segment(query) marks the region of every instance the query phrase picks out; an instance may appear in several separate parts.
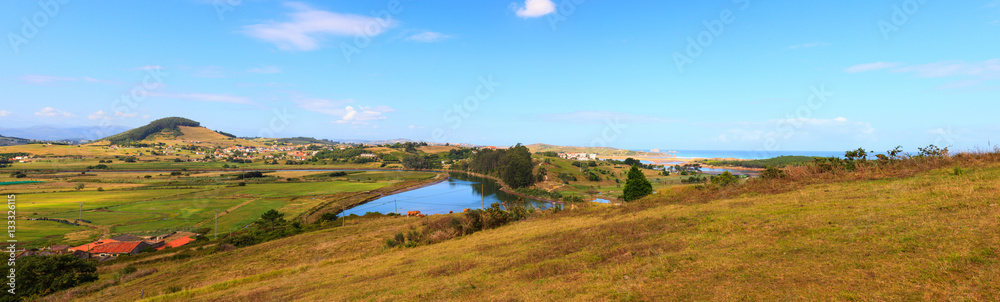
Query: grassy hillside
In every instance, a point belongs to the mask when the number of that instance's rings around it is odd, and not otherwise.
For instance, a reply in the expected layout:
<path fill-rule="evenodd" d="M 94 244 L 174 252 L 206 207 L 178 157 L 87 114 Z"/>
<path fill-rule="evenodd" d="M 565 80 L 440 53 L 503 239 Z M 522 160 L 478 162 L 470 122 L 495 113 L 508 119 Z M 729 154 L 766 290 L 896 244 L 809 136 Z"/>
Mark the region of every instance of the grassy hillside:
<path fill-rule="evenodd" d="M 140 127 L 102 139 L 117 144 L 131 142 L 138 142 L 146 139 L 152 135 L 163 132 L 172 132 L 177 136 L 182 135 L 179 130 L 178 126 L 199 127 L 200 123 L 189 119 L 177 117 L 169 117 L 156 120 L 144 126 Z"/>
<path fill-rule="evenodd" d="M 1 135 L 0 136 L 0 146 L 6 146 L 21 145 L 30 143 L 32 140 L 25 139 L 13 137 L 8 137 Z"/>
<path fill-rule="evenodd" d="M 386 248 L 385 240 L 397 233 L 448 223 L 449 215 L 349 220 L 347 226 L 299 235 L 237 250 L 184 259 L 136 264 L 140 269 L 157 268 L 157 273 L 87 295 L 58 293 L 49 300 L 105 301 L 138 296 L 144 291 L 148 301 L 265 300 L 335 301 L 354 300 L 396 301 L 435 300 L 545 301 L 550 300 L 639 300 L 644 301 L 737 300 L 884 300 L 933 301 L 950 300 L 995 301 L 1000 298 L 1000 225 L 997 193 L 1000 189 L 1000 152 L 987 156 L 914 161 L 903 164 L 817 174 L 791 170 L 785 178 L 722 189 L 681 187 L 620 206 L 581 203 L 559 213 L 545 212 L 525 221 L 437 243 L 409 248 Z M 127 263 L 101 267 L 102 278 L 108 278 Z"/>
<path fill-rule="evenodd" d="M 199 127 L 177 126 L 179 134 L 172 131 L 165 131 L 147 137 L 144 143 L 157 143 L 161 142 L 170 145 L 183 145 L 212 146 L 225 147 L 237 145 L 246 146 L 263 146 L 262 142 L 230 137 L 204 127 Z"/>

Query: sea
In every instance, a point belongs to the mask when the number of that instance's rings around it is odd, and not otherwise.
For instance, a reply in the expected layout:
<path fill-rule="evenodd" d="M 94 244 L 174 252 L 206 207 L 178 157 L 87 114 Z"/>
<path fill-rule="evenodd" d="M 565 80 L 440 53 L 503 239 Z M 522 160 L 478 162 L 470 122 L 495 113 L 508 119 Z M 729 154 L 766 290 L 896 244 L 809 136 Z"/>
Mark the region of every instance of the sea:
<path fill-rule="evenodd" d="M 676 153 L 666 153 L 678 158 L 725 158 L 748 159 L 764 159 L 782 156 L 804 156 L 827 157 L 842 157 L 845 151 L 775 151 L 753 150 L 673 150 L 661 149 L 660 151 L 665 153 L 669 151 L 676 151 Z M 650 150 L 632 150 L 634 151 L 651 152 Z"/>

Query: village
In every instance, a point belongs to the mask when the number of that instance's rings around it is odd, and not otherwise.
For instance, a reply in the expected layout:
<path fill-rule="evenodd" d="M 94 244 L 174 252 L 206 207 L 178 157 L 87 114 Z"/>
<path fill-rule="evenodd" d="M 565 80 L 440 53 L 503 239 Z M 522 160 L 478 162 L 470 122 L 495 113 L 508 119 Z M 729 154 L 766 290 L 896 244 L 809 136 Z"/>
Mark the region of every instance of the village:
<path fill-rule="evenodd" d="M 27 256 L 46 256 L 65 255 L 69 254 L 85 260 L 90 259 L 102 262 L 113 260 L 124 255 L 133 255 L 145 252 L 151 252 L 180 247 L 189 244 L 202 236 L 189 232 L 170 232 L 154 236 L 136 236 L 128 234 L 120 235 L 106 239 L 102 239 L 78 246 L 62 245 L 54 245 L 38 249 L 28 249 L 15 251 L 15 259 Z"/>

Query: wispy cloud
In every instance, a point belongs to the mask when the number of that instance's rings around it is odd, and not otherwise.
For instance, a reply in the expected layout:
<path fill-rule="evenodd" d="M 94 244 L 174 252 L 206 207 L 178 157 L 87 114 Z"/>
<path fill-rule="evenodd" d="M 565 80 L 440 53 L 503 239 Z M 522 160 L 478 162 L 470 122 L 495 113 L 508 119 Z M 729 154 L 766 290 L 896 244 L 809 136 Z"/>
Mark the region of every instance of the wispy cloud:
<path fill-rule="evenodd" d="M 71 118 L 75 116 L 68 112 L 63 111 L 55 109 L 51 107 L 46 107 L 39 111 L 34 113 L 37 116 L 45 117 L 60 118 Z"/>
<path fill-rule="evenodd" d="M 275 44 L 279 49 L 290 50 L 309 51 L 319 49 L 321 40 L 327 36 L 376 36 L 381 34 L 387 29 L 396 25 L 395 21 L 359 15 L 337 13 L 315 9 L 301 2 L 288 2 L 284 5 L 295 11 L 287 14 L 290 20 L 282 22 L 269 21 L 265 23 L 249 25 L 243 27 L 242 33 L 259 40 Z"/>
<path fill-rule="evenodd" d="M 249 73 L 270 74 L 274 74 L 279 73 L 282 71 L 280 68 L 275 66 L 266 65 L 264 66 L 251 68 L 246 71 Z"/>
<path fill-rule="evenodd" d="M 112 118 L 111 116 L 107 115 L 104 111 L 100 110 L 88 115 L 88 119 L 91 120 L 111 120 Z"/>
<path fill-rule="evenodd" d="M 877 62 L 873 63 L 861 64 L 849 67 L 844 71 L 851 73 L 857 73 L 877 70 L 891 68 L 896 67 L 902 65 L 902 63 L 884 62 Z"/>
<path fill-rule="evenodd" d="M 0 117 L 5 117 L 11 114 L 11 112 L 10 111 L 0 110 Z"/>
<path fill-rule="evenodd" d="M 40 75 L 25 75 L 19 78 L 26 82 L 33 84 L 39 85 L 50 86 L 54 85 L 59 82 L 86 82 L 91 83 L 114 84 L 118 84 L 118 82 L 105 80 L 101 80 L 94 78 L 86 76 L 79 78 L 67 77 L 63 77 Z"/>
<path fill-rule="evenodd" d="M 288 84 L 272 82 L 267 82 L 269 83 L 246 83 L 236 84 L 240 87 L 270 87 L 274 88 L 291 87 L 298 86 L 294 84 Z"/>
<path fill-rule="evenodd" d="M 430 43 L 442 41 L 450 38 L 452 36 L 437 32 L 424 31 L 419 33 L 413 34 L 409 36 L 404 40 L 409 41 L 426 43 Z"/>
<path fill-rule="evenodd" d="M 258 105 L 258 104 L 245 97 L 226 94 L 198 93 L 170 93 L 150 92 L 149 97 L 171 98 L 191 100 L 196 101 L 226 103 L 237 104 Z"/>
<path fill-rule="evenodd" d="M 551 0 L 525 0 L 525 4 L 521 5 L 515 3 L 511 3 L 510 8 L 516 12 L 517 16 L 524 18 L 531 18 L 540 17 L 555 12 L 556 6 Z"/>
<path fill-rule="evenodd" d="M 377 106 L 373 107 L 367 106 L 353 106 L 348 104 L 354 103 L 354 100 L 340 100 L 336 101 L 332 100 L 312 98 L 313 99 L 302 99 L 295 102 L 299 107 L 309 111 L 317 112 L 337 117 L 333 122 L 339 124 L 351 124 L 355 125 L 362 124 L 366 124 L 371 121 L 382 120 L 386 118 L 383 113 L 395 111 L 393 108 L 386 106 Z"/>
<path fill-rule="evenodd" d="M 899 63 L 891 63 L 881 62 L 857 65 L 846 69 L 847 72 L 854 73 L 885 69 L 890 69 L 892 73 L 912 74 L 917 77 L 926 78 L 957 78 L 959 80 L 934 88 L 937 89 L 948 89 L 965 88 L 978 86 L 986 82 L 1000 79 L 1000 58 L 978 62 L 956 61 L 946 61 L 924 64 L 906 65 Z"/>
<path fill-rule="evenodd" d="M 913 73 L 920 77 L 932 78 L 958 76 L 991 77 L 996 77 L 1000 76 L 1000 59 L 993 59 L 981 62 L 948 61 L 926 64 L 905 66 L 893 70 L 893 72 L 906 73 Z"/>
<path fill-rule="evenodd" d="M 640 115 L 611 111 L 576 111 L 569 113 L 541 114 L 540 117 L 547 120 L 561 122 L 596 123 L 602 123 L 608 120 L 617 120 L 623 123 L 670 123 L 680 121 L 675 119 L 663 118 L 645 115 Z"/>
<path fill-rule="evenodd" d="M 150 70 L 163 69 L 163 67 L 159 65 L 148 65 L 144 66 L 131 69 L 133 70 L 139 70 L 146 71 Z"/>
<path fill-rule="evenodd" d="M 829 45 L 825 43 L 816 42 L 814 43 L 810 43 L 795 45 L 789 46 L 788 49 L 794 50 L 801 49 L 810 48 Z"/>
<path fill-rule="evenodd" d="M 745 122 L 739 123 L 740 127 L 727 130 L 712 140 L 724 143 L 738 142 L 743 143 L 761 143 L 769 139 L 777 141 L 817 142 L 834 138 L 849 139 L 857 141 L 873 141 L 877 140 L 876 130 L 870 123 L 858 121 L 852 121 L 842 117 L 831 119 L 797 118 L 772 120 L 765 122 Z"/>
<path fill-rule="evenodd" d="M 206 78 L 225 78 L 226 74 L 225 70 L 221 67 L 217 66 L 205 66 L 201 67 L 197 67 L 192 75 L 192 76 Z"/>

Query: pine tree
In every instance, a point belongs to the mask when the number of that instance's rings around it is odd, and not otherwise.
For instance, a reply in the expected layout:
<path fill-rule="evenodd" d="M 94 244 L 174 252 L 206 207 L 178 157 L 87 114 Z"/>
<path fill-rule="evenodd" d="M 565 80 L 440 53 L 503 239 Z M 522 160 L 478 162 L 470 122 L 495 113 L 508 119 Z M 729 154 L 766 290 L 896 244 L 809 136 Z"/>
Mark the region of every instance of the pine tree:
<path fill-rule="evenodd" d="M 637 166 L 633 165 L 628 173 L 625 187 L 623 191 L 623 199 L 626 201 L 634 201 L 652 193 L 652 185 L 646 178 L 643 173 L 639 170 Z"/>

